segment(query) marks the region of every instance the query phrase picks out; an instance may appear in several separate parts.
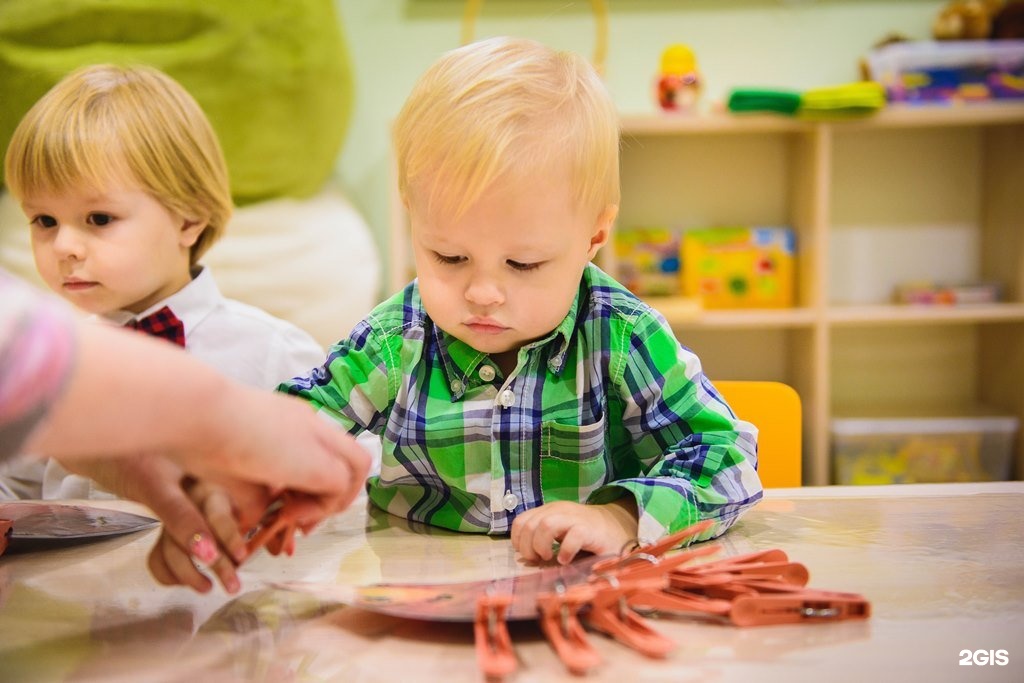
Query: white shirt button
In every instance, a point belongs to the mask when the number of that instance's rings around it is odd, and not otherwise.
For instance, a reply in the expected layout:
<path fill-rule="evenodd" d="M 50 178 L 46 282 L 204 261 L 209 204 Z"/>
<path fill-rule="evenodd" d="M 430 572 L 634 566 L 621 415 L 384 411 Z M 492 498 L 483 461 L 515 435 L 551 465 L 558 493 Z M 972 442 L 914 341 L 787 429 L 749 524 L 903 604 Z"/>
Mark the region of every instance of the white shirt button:
<path fill-rule="evenodd" d="M 462 381 L 458 379 L 451 380 L 450 387 L 452 394 L 458 394 L 462 392 L 464 388 L 464 385 Z"/>
<path fill-rule="evenodd" d="M 482 365 L 479 370 L 479 376 L 483 381 L 488 382 L 492 381 L 496 375 L 495 371 L 493 367 L 489 365 Z"/>
<path fill-rule="evenodd" d="M 515 401 L 515 395 L 513 391 L 509 389 L 507 389 L 501 393 L 499 397 L 499 402 L 502 407 L 508 408 L 514 405 Z"/>
<path fill-rule="evenodd" d="M 502 504 L 505 510 L 511 512 L 518 506 L 519 500 L 517 496 L 509 491 L 504 496 L 502 500 Z"/>

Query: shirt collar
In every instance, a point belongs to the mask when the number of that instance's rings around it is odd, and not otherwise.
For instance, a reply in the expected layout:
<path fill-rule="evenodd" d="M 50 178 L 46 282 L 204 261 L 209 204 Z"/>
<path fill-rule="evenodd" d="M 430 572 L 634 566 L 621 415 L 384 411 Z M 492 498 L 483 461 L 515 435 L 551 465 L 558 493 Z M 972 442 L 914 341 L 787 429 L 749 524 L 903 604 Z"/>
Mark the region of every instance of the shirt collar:
<path fill-rule="evenodd" d="M 488 356 L 434 325 L 433 332 L 453 401 L 460 400 L 470 386 L 482 382 L 478 378 L 478 369 Z M 555 329 L 544 337 L 525 345 L 524 348 L 535 348 L 551 344 L 553 351 L 547 362 L 549 370 L 556 375 L 560 374 L 564 366 L 571 338 L 575 329 L 585 286 L 581 286 L 567 314 Z"/>
<path fill-rule="evenodd" d="M 179 290 L 165 299 L 154 304 L 137 315 L 125 310 L 118 310 L 104 317 L 117 325 L 123 325 L 134 319 L 141 319 L 166 306 L 183 322 L 187 340 L 189 332 L 218 307 L 223 297 L 209 269 L 199 265 L 193 272 L 193 279 Z"/>

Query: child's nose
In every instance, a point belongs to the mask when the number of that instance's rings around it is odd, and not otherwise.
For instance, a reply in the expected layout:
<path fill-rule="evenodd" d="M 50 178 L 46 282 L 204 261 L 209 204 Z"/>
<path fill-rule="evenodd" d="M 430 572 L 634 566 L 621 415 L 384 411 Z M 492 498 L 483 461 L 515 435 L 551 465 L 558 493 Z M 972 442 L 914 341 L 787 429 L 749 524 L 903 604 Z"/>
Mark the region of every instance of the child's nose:
<path fill-rule="evenodd" d="M 493 306 L 503 303 L 504 297 L 501 286 L 496 279 L 485 274 L 475 274 L 471 279 L 465 291 L 465 298 L 471 303 L 480 306 Z"/>
<path fill-rule="evenodd" d="M 85 251 L 85 243 L 78 231 L 69 226 L 61 226 L 56 229 L 56 234 L 53 240 L 53 248 L 55 253 L 62 257 L 83 258 Z"/>

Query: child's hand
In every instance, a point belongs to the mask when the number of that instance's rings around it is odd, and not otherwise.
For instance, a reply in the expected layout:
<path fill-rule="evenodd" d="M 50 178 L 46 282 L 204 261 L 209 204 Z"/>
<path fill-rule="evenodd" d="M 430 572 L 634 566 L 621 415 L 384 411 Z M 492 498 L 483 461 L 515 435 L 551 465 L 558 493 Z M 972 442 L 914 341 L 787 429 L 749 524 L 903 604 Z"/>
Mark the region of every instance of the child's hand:
<path fill-rule="evenodd" d="M 236 593 L 241 587 L 234 567 L 247 557 L 246 544 L 239 527 L 238 515 L 227 492 L 223 489 L 208 483 L 189 481 L 184 487 L 187 497 L 185 501 L 190 507 L 185 520 L 171 524 L 165 523 L 160 536 L 149 557 L 150 571 L 159 582 L 168 585 L 185 584 L 200 592 L 206 592 L 213 586 L 195 563 L 213 572 L 228 593 Z"/>
<path fill-rule="evenodd" d="M 545 562 L 551 560 L 556 550 L 554 544 L 558 541 L 557 558 L 559 564 L 569 564 L 580 550 L 599 554 L 618 553 L 626 543 L 637 538 L 637 515 L 635 501 L 630 497 L 624 497 L 610 503 L 601 505 L 588 505 L 566 501 L 552 502 L 527 511 L 517 517 L 512 526 L 511 537 L 513 546 L 527 562 Z"/>

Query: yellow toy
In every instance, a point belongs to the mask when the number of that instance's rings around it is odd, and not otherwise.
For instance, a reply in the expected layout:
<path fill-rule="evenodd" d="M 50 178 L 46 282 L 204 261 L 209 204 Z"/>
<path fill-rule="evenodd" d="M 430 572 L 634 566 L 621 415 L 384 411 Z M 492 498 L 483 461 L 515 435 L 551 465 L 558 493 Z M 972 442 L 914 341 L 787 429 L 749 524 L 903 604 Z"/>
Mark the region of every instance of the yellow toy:
<path fill-rule="evenodd" d="M 722 227 L 687 231 L 682 239 L 682 279 L 684 295 L 699 298 L 705 309 L 762 308 L 778 308 L 794 306 L 795 243 L 793 232 L 789 228 L 751 227 Z"/>
<path fill-rule="evenodd" d="M 702 85 L 694 54 L 688 46 L 680 44 L 674 44 L 665 49 L 661 56 L 659 75 L 657 82 L 657 100 L 662 110 L 684 112 L 694 109 L 700 94 Z"/>

